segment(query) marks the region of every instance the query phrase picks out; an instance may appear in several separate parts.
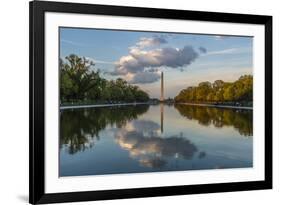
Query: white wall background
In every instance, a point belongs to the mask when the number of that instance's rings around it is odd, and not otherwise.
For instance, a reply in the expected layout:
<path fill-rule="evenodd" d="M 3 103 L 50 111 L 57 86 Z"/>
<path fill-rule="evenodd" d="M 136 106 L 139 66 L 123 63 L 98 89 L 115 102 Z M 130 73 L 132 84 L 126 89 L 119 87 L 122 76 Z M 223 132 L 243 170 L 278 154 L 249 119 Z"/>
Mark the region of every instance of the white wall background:
<path fill-rule="evenodd" d="M 28 71 L 28 48 L 29 44 L 28 21 L 28 0 L 17 0 L 11 1 L 1 1 L 0 12 L 0 22 L 1 26 L 0 37 L 0 144 L 0 204 L 27 204 L 28 198 L 28 99 Z M 273 49 L 273 59 L 274 74 L 273 78 L 274 96 L 274 189 L 263 191 L 253 191 L 230 193 L 206 194 L 196 195 L 134 199 L 78 203 L 82 204 L 124 205 L 137 204 L 199 204 L 234 205 L 246 203 L 277 204 L 281 199 L 279 192 L 281 187 L 280 171 L 280 158 L 281 154 L 280 133 L 280 113 L 280 92 L 281 84 L 279 79 L 281 66 L 280 56 L 281 50 L 281 15 L 279 1 L 275 0 L 254 1 L 248 0 L 198 0 L 194 1 L 180 0 L 99 0 L 71 0 L 74 2 L 81 2 L 101 4 L 134 6 L 192 10 L 258 14 L 273 15 Z"/>

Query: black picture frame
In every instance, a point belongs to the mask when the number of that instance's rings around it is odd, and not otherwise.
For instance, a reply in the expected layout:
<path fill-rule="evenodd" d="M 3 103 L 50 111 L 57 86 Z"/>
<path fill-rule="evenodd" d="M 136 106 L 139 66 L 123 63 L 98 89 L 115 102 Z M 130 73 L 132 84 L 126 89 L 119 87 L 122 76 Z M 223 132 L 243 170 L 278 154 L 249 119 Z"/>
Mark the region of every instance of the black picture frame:
<path fill-rule="evenodd" d="M 29 178 L 29 203 L 36 204 L 83 201 L 131 198 L 191 194 L 223 192 L 251 190 L 272 189 L 272 17 L 270 16 L 222 13 L 194 11 L 177 10 L 115 6 L 54 2 L 38 1 L 34 1 L 30 3 L 30 40 L 30 71 L 29 75 L 30 79 L 30 84 L 29 88 L 30 96 L 29 119 L 30 125 L 30 140 L 29 149 L 30 153 Z M 45 95 L 44 65 L 45 61 L 44 54 L 44 38 L 45 12 L 55 12 L 85 14 L 92 14 L 116 16 L 139 17 L 144 17 L 168 19 L 195 20 L 213 22 L 222 22 L 264 25 L 265 29 L 265 134 L 265 180 L 261 181 L 253 181 L 228 183 L 191 185 L 160 187 L 111 190 L 101 191 L 89 191 L 65 193 L 45 193 L 45 164 L 44 155 L 45 151 L 44 140 Z"/>

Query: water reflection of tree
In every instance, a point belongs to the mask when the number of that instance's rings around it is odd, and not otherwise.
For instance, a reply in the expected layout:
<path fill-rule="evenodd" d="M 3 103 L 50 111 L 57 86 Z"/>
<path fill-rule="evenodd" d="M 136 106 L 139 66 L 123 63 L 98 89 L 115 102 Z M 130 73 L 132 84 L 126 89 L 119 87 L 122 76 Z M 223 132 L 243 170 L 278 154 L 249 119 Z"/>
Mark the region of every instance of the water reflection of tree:
<path fill-rule="evenodd" d="M 208 126 L 212 124 L 216 127 L 231 126 L 238 130 L 241 135 L 248 136 L 253 136 L 253 115 L 252 110 L 234 109 L 216 108 L 212 107 L 196 106 L 180 104 L 175 104 L 175 108 L 179 111 L 181 115 L 189 119 L 193 119 L 197 120 L 199 124 L 203 125 Z"/>
<path fill-rule="evenodd" d="M 66 110 L 62 110 L 60 114 L 60 147 L 65 146 L 70 154 L 73 154 L 79 151 L 83 151 L 88 147 L 92 147 L 97 139 L 99 141 L 99 132 L 109 125 L 112 126 L 121 127 L 126 124 L 129 120 L 135 119 L 140 115 L 147 112 L 149 105 L 137 105 L 139 106 L 134 106 L 106 107 L 82 109 Z"/>

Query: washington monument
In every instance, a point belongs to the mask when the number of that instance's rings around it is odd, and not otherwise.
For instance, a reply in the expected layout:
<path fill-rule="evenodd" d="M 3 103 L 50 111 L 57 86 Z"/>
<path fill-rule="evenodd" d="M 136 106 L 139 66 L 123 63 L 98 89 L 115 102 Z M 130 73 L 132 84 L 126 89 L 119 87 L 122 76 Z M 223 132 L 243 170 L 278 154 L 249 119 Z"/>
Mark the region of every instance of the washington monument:
<path fill-rule="evenodd" d="M 160 102 L 165 102 L 164 101 L 164 85 L 163 72 L 161 72 L 161 93 Z M 163 133 L 163 129 L 164 113 L 164 108 L 163 103 L 161 103 L 160 107 L 161 121 L 161 133 Z"/>
<path fill-rule="evenodd" d="M 163 76 L 163 72 L 161 72 L 161 94 L 160 101 L 163 102 L 164 100 L 164 83 Z"/>

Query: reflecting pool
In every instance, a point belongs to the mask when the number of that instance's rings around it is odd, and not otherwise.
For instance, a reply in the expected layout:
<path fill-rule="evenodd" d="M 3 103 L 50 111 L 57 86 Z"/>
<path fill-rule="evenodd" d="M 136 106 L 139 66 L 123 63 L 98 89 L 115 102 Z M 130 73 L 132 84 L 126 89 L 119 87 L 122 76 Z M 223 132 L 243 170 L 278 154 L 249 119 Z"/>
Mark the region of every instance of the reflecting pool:
<path fill-rule="evenodd" d="M 60 149 L 59 172 L 60 176 L 72 176 L 93 175 L 148 172 L 192 170 L 253 167 L 253 123 L 252 110 L 196 106 L 180 104 L 170 105 L 160 104 L 156 105 L 141 105 L 119 106 L 73 109 L 60 110 Z"/>

